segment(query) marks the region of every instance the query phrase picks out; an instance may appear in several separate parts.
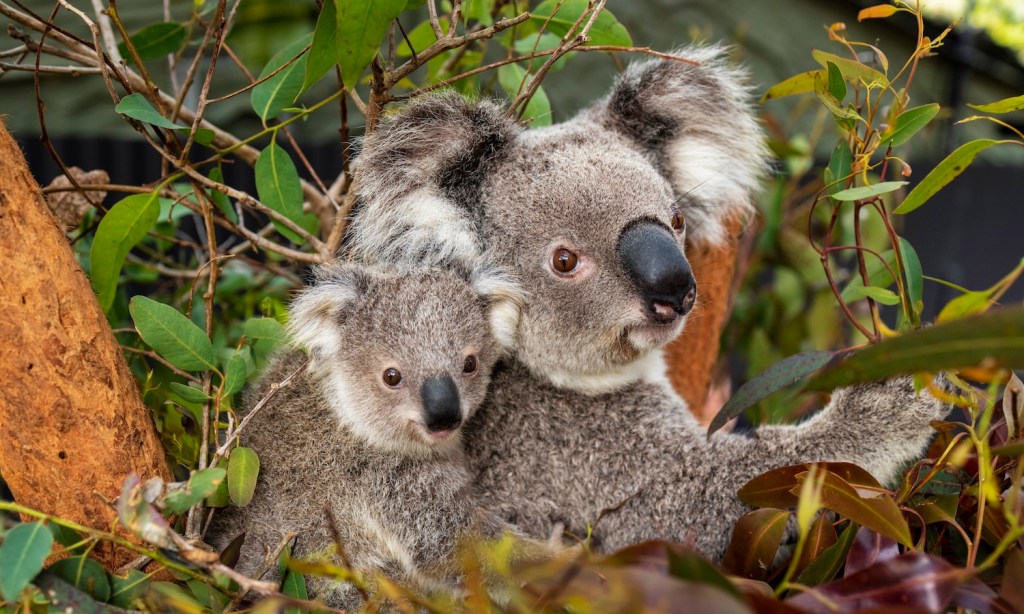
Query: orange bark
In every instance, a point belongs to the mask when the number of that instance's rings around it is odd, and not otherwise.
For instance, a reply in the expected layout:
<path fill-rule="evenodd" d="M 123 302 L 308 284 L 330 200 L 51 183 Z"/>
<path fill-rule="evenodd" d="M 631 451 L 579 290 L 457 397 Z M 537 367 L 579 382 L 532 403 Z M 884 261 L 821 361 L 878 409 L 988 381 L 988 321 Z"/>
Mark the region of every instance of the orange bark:
<path fill-rule="evenodd" d="M 117 515 L 108 502 L 118 497 L 125 476 L 133 471 L 144 479 L 156 476 L 171 478 L 150 416 L 92 288 L 74 256 L 65 235 L 47 207 L 18 147 L 0 120 L 0 352 L 0 472 L 19 504 L 99 529 L 109 530 Z M 94 555 L 110 569 L 133 559 L 132 553 L 101 543 Z"/>

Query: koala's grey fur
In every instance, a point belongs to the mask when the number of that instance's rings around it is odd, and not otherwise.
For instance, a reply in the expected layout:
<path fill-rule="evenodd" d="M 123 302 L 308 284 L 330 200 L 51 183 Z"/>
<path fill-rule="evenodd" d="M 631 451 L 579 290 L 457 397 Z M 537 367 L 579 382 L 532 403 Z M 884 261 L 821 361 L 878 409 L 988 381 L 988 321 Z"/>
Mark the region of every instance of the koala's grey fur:
<path fill-rule="evenodd" d="M 629 67 L 606 99 L 563 124 L 523 131 L 495 102 L 468 102 L 453 93 L 419 97 L 368 136 L 358 164 L 358 202 L 347 237 L 347 254 L 361 261 L 420 262 L 452 266 L 489 260 L 504 268 L 530 293 L 522 308 L 500 316 L 500 337 L 513 354 L 498 365 L 490 396 L 472 423 L 467 449 L 486 503 L 535 536 L 546 535 L 552 523 L 561 522 L 581 534 L 603 509 L 625 504 L 601 520 L 597 535 L 609 547 L 651 537 L 685 539 L 694 531 L 701 551 L 719 557 L 743 508 L 734 494 L 744 481 L 775 466 L 814 460 L 853 461 L 887 481 L 903 463 L 921 454 L 931 434 L 929 422 L 945 412 L 931 396 L 915 396 L 907 379 L 837 391 L 827 409 L 800 426 L 762 428 L 751 438 L 719 433 L 709 440 L 665 381 L 659 349 L 681 331 L 685 317 L 669 328 L 651 326 L 644 306 L 617 253 L 617 239 L 630 224 L 653 220 L 667 228 L 676 207 L 687 216 L 690 243 L 713 244 L 723 239 L 726 218 L 749 214 L 752 194 L 768 165 L 762 133 L 750 109 L 744 73 L 728 65 L 722 48 L 685 48 L 676 53 L 699 62 L 648 61 Z M 549 266 L 552 252 L 562 246 L 580 254 L 580 273 L 572 278 L 556 275 Z M 675 233 L 682 247 L 685 233 Z"/>
<path fill-rule="evenodd" d="M 492 367 L 502 350 L 489 331 L 488 315 L 500 303 L 519 300 L 500 275 L 485 272 L 468 280 L 449 271 L 435 270 L 396 273 L 338 264 L 320 269 L 317 281 L 301 293 L 292 306 L 290 329 L 294 338 L 311 350 L 310 366 L 292 384 L 279 390 L 242 431 L 241 443 L 255 449 L 262 463 L 254 498 L 246 507 L 223 509 L 212 528 L 211 544 L 222 546 L 244 530 L 247 534 L 238 569 L 251 574 L 288 531 L 298 533 L 296 555 L 330 557 L 334 543 L 324 509 L 331 508 L 347 556 L 355 569 L 381 572 L 405 584 L 427 590 L 450 587 L 457 575 L 455 546 L 470 534 L 498 539 L 509 527 L 478 508 L 458 432 L 439 442 L 420 428 L 420 384 L 429 377 L 450 376 L 457 384 L 463 417 L 469 418 L 484 399 Z M 246 393 L 245 406 L 250 408 L 276 383 L 284 380 L 306 361 L 305 353 L 288 349 L 276 355 L 258 384 Z M 314 580 L 313 591 L 334 605 L 357 605 L 358 599 L 350 586 Z M 389 389 L 380 378 L 391 366 L 400 369 L 404 380 L 400 389 Z M 476 374 L 463 375 L 463 360 L 470 353 L 479 359 Z"/>

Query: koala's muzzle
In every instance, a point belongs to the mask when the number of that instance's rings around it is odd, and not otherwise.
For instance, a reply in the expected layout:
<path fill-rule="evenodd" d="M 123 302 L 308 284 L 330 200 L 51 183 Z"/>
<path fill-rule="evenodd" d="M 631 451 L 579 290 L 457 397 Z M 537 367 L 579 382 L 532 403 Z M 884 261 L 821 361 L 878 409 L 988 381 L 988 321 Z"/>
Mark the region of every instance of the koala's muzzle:
<path fill-rule="evenodd" d="M 421 397 L 423 406 L 425 425 L 430 432 L 437 432 L 451 430 L 457 428 L 461 423 L 462 419 L 458 389 L 450 376 L 428 378 L 421 387 Z"/>
<path fill-rule="evenodd" d="M 653 221 L 643 221 L 629 225 L 621 234 L 618 243 L 620 260 L 626 272 L 639 291 L 654 320 L 665 324 L 689 312 L 695 303 L 696 285 L 690 266 L 675 238 L 667 228 Z"/>

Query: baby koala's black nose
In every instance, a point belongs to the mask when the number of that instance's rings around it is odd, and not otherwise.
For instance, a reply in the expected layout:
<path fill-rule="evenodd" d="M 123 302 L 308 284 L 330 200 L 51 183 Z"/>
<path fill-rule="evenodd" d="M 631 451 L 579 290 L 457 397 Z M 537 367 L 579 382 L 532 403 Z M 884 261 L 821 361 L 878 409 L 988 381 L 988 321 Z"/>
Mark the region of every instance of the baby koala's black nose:
<path fill-rule="evenodd" d="M 696 285 L 690 266 L 675 238 L 667 228 L 653 221 L 640 221 L 629 226 L 621 233 L 618 244 L 620 262 L 640 293 L 652 317 L 658 322 L 670 322 L 690 311 L 695 303 Z"/>
<path fill-rule="evenodd" d="M 421 397 L 423 405 L 425 424 L 428 430 L 432 432 L 445 431 L 455 429 L 460 425 L 462 420 L 458 390 L 452 378 L 447 376 L 428 378 L 421 387 Z"/>

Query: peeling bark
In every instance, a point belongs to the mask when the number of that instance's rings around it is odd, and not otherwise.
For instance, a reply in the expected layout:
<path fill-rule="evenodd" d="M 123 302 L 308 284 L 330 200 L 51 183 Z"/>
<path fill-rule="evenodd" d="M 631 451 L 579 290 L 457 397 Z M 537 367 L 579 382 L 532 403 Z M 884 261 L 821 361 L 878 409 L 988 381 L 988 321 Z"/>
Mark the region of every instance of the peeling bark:
<path fill-rule="evenodd" d="M 18 146 L 0 120 L 0 388 L 0 472 L 18 503 L 99 529 L 109 530 L 117 515 L 108 503 L 117 497 L 126 474 L 134 472 L 144 479 L 156 476 L 171 478 L 149 411 L 142 402 L 133 377 L 84 272 L 78 264 L 64 234 L 43 199 Z M 110 569 L 134 558 L 131 553 L 103 542 L 93 554 Z"/>

